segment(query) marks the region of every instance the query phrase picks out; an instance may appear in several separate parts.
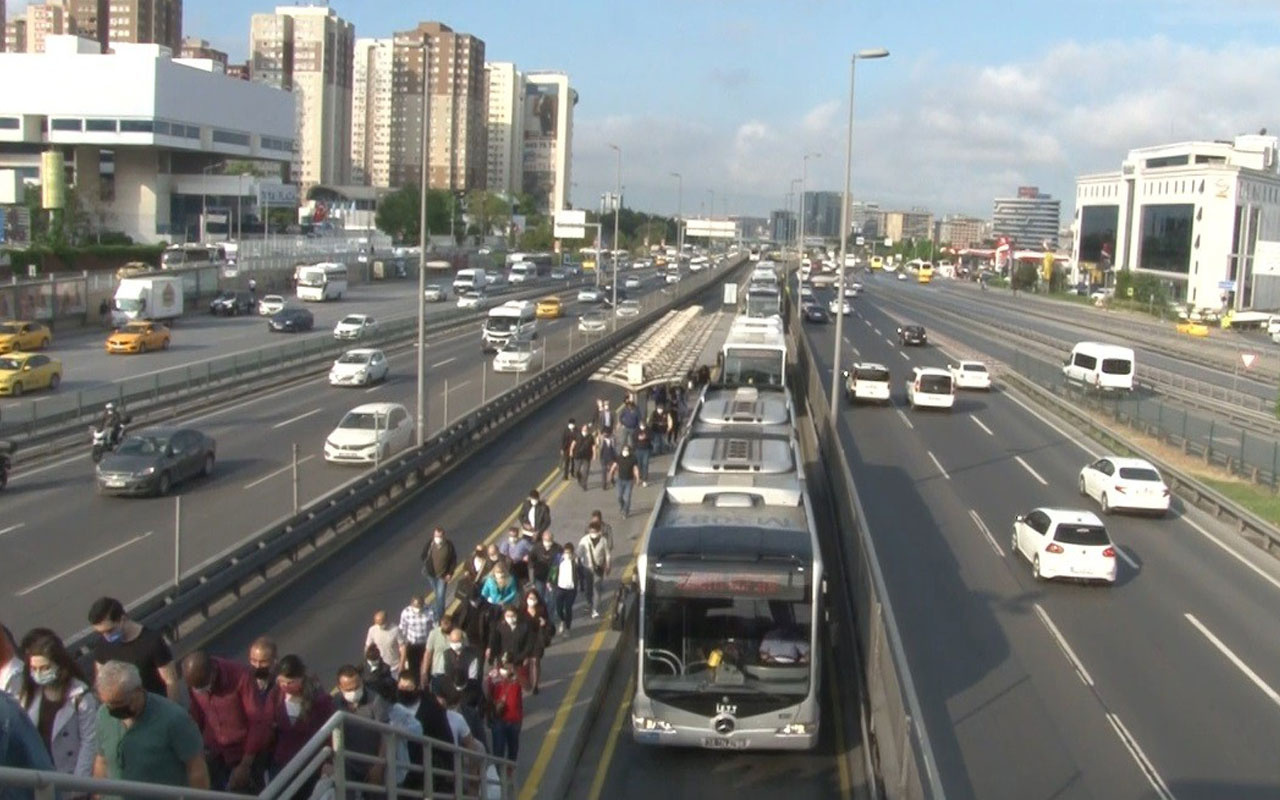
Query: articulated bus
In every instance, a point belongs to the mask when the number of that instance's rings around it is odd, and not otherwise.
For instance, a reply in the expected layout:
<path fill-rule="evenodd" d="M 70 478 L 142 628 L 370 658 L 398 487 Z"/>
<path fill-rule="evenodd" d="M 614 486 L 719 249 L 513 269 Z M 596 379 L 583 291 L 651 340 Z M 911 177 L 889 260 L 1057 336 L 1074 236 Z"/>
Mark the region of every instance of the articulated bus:
<path fill-rule="evenodd" d="M 708 388 L 697 421 L 682 441 L 645 534 L 637 573 L 640 586 L 638 676 L 632 707 L 632 737 L 642 744 L 736 750 L 754 749 L 809 750 L 818 743 L 820 718 L 819 689 L 824 631 L 822 621 L 825 586 L 817 532 L 788 409 L 780 418 L 778 398 L 786 389 Z M 739 414 L 724 415 L 719 395 L 728 393 L 763 412 L 748 422 Z"/>
<path fill-rule="evenodd" d="M 772 286 L 753 282 L 747 288 L 745 293 L 742 297 L 742 304 L 741 313 L 748 317 L 757 318 L 780 317 L 782 312 L 782 295 L 776 285 Z"/>
<path fill-rule="evenodd" d="M 718 382 L 736 385 L 785 386 L 787 346 L 780 316 L 758 317 L 737 317 L 732 324 L 719 356 Z"/>
<path fill-rule="evenodd" d="M 344 264 L 332 262 L 309 265 L 300 265 L 296 267 L 295 274 L 297 296 L 300 300 L 318 302 L 330 300 L 339 300 L 348 287 L 348 271 Z"/>

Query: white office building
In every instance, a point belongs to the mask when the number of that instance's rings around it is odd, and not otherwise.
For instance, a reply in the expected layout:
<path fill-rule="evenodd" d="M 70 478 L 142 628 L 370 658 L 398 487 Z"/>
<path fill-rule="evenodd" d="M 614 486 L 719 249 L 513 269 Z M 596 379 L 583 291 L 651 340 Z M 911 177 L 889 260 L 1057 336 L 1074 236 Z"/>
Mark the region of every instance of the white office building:
<path fill-rule="evenodd" d="M 353 73 L 351 158 L 352 166 L 352 180 L 354 184 L 385 188 L 390 187 L 393 54 L 393 39 L 356 39 Z"/>
<path fill-rule="evenodd" d="M 85 215 L 97 229 L 121 231 L 143 244 L 197 238 L 202 204 L 248 212 L 260 193 L 279 191 L 280 180 L 215 174 L 226 159 L 261 161 L 276 167 L 290 162 L 294 151 L 295 99 L 288 91 L 229 78 L 206 59 L 173 59 L 168 48 L 153 44 L 114 43 L 112 54 L 102 54 L 100 43 L 72 36 L 49 35 L 44 53 L 0 53 L 0 151 L 0 171 L 11 170 L 29 184 L 41 180 L 42 152 L 61 152 Z"/>
<path fill-rule="evenodd" d="M 1076 180 L 1076 207 L 1073 224 L 1073 259 L 1081 268 L 1110 283 L 1109 272 L 1125 268 L 1158 276 L 1165 281 L 1171 296 L 1201 308 L 1280 309 L 1280 138 L 1261 134 L 1238 136 L 1229 141 L 1194 141 L 1130 150 L 1119 171 L 1082 176 Z"/>
<path fill-rule="evenodd" d="M 578 100 L 578 93 L 569 86 L 569 78 L 564 72 L 525 72 L 522 120 L 522 186 L 524 192 L 532 196 L 540 212 L 550 214 L 570 207 L 570 198 L 573 110 Z"/>
<path fill-rule="evenodd" d="M 487 92 L 487 189 L 492 192 L 513 195 L 521 191 L 523 184 L 523 76 L 512 62 L 490 62 L 485 64 Z"/>

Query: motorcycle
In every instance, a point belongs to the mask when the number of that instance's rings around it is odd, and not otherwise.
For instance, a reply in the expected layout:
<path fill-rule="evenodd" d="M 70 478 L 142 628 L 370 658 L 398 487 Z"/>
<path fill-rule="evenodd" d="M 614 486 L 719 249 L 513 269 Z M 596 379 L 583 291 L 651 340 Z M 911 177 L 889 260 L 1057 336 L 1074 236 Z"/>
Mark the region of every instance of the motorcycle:
<path fill-rule="evenodd" d="M 114 451 L 124 436 L 124 427 L 122 423 L 115 432 L 105 427 L 90 427 L 92 446 L 92 459 L 95 464 L 99 463 L 107 452 Z"/>
<path fill-rule="evenodd" d="M 11 465 L 11 456 L 16 450 L 16 445 L 12 442 L 0 442 L 0 489 L 6 488 Z"/>

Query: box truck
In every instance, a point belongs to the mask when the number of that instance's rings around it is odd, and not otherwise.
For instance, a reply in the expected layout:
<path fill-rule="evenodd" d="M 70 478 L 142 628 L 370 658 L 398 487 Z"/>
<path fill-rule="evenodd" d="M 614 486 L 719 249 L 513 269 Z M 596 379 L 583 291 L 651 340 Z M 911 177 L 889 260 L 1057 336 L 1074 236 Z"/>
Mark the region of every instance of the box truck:
<path fill-rule="evenodd" d="M 114 295 L 112 320 L 117 326 L 133 320 L 172 320 L 181 316 L 184 308 L 183 289 L 183 278 L 178 276 L 140 276 L 122 278 Z"/>

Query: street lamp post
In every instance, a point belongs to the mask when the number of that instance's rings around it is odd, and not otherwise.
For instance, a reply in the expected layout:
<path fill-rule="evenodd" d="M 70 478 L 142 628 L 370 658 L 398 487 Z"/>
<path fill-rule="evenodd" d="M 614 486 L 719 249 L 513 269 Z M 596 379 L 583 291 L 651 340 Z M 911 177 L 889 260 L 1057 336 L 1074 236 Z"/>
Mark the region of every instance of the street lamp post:
<path fill-rule="evenodd" d="M 423 49 L 422 92 L 421 173 L 420 180 L 420 245 L 419 274 L 417 300 L 417 330 L 416 441 L 419 448 L 424 444 L 426 436 L 425 338 L 425 279 L 428 244 L 427 217 L 427 202 L 429 183 L 428 157 L 429 153 L 429 106 L 430 98 L 428 90 L 428 55 L 425 45 Z"/>
<path fill-rule="evenodd" d="M 844 186 L 841 218 L 836 325 L 833 349 L 830 397 L 830 417 L 833 430 L 836 425 L 841 344 L 842 340 L 845 278 L 845 265 L 848 236 L 853 125 L 854 113 L 854 94 L 856 62 L 860 59 L 875 59 L 887 57 L 889 53 L 886 48 L 859 50 L 852 55 L 850 62 L 849 110 L 846 139 L 846 156 L 844 168 Z"/>
<path fill-rule="evenodd" d="M 683 238 L 682 211 L 682 175 L 678 172 L 672 172 L 668 174 L 677 179 L 678 187 L 678 200 L 676 220 L 677 222 L 677 243 L 678 251 L 682 252 Z"/>
<path fill-rule="evenodd" d="M 200 235 L 199 240 L 201 244 L 205 244 L 207 229 L 207 190 L 202 179 L 202 209 L 200 217 Z M 212 170 L 225 166 L 226 161 L 220 161 L 209 165 L 201 169 L 202 175 L 208 176 Z"/>
<path fill-rule="evenodd" d="M 793 207 L 792 197 L 794 198 L 797 184 L 801 184 L 801 179 L 797 178 L 790 181 L 788 196 L 787 214 L 788 216 L 784 223 L 786 227 L 786 239 L 794 244 L 795 242 L 796 226 L 792 224 L 791 216 Z"/>
<path fill-rule="evenodd" d="M 807 161 L 811 158 L 820 158 L 822 153 L 812 152 L 806 152 L 802 160 L 802 176 L 800 180 L 799 212 L 798 229 L 798 268 L 803 260 L 804 254 L 804 248 L 805 200 L 804 196 L 807 179 Z"/>
<path fill-rule="evenodd" d="M 621 150 L 619 146 L 612 144 L 607 145 L 616 152 L 616 167 L 614 209 L 614 229 L 611 260 L 612 266 L 612 296 L 611 300 L 616 325 L 617 293 L 617 284 L 619 221 L 621 205 Z"/>

